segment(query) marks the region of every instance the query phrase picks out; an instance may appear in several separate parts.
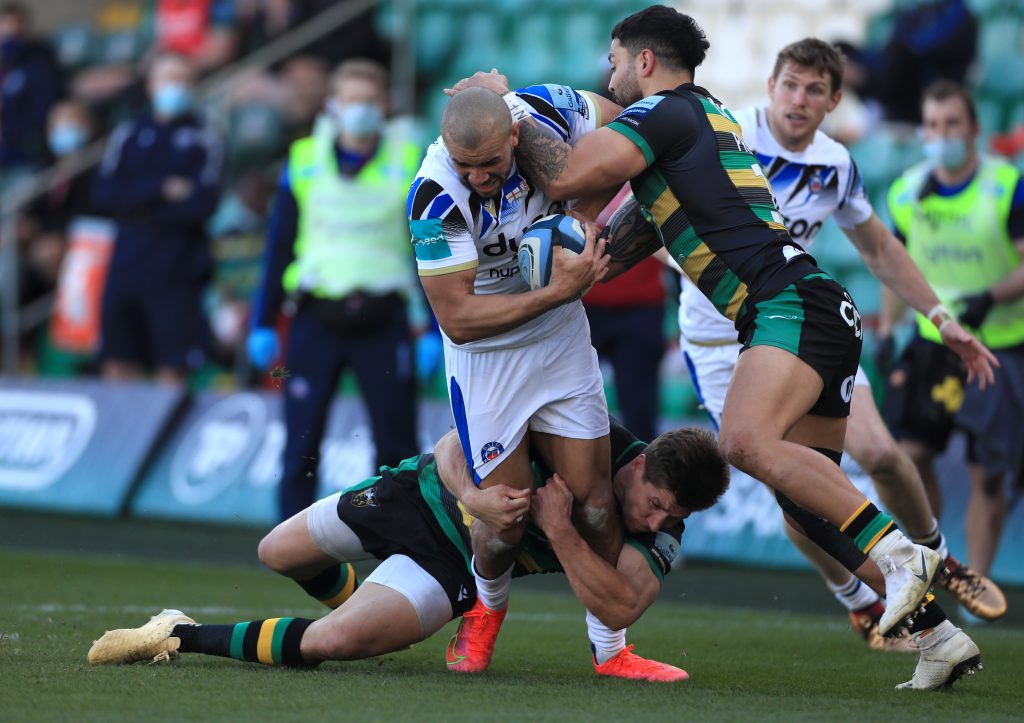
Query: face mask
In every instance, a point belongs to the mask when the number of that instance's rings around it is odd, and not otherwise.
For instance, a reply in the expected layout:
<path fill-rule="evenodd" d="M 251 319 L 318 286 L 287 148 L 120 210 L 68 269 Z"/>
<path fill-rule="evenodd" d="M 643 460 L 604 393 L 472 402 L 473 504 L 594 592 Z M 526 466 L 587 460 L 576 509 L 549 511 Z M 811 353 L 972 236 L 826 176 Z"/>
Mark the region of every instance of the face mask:
<path fill-rule="evenodd" d="M 85 129 L 80 126 L 72 124 L 62 124 L 56 126 L 48 135 L 48 144 L 54 155 L 59 157 L 67 155 L 83 147 L 88 139 Z"/>
<path fill-rule="evenodd" d="M 345 105 L 343 106 L 332 101 L 329 105 L 328 109 L 335 123 L 337 132 L 357 137 L 365 137 L 377 135 L 383 125 L 384 119 L 382 111 L 378 106 L 366 103 Z"/>
<path fill-rule="evenodd" d="M 931 163 L 946 170 L 956 170 L 963 166 L 967 158 L 967 146 L 965 140 L 961 138 L 941 138 L 925 142 L 923 150 L 926 157 Z"/>
<path fill-rule="evenodd" d="M 152 101 L 154 110 L 157 115 L 169 118 L 175 118 L 182 115 L 191 109 L 193 100 L 191 90 L 188 86 L 177 84 L 165 84 L 155 90 Z"/>

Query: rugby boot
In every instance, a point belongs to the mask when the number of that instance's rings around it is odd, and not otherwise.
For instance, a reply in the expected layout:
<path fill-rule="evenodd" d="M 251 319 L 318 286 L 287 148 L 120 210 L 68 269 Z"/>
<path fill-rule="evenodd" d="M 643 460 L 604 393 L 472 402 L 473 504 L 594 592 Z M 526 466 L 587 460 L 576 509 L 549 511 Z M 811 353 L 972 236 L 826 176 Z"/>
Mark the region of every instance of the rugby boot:
<path fill-rule="evenodd" d="M 849 616 L 852 630 L 860 636 L 870 649 L 888 652 L 896 652 L 913 653 L 918 652 L 916 646 L 907 630 L 901 627 L 887 638 L 878 633 L 878 622 L 884 612 L 884 605 L 878 601 L 869 606 L 859 610 L 850 611 Z"/>
<path fill-rule="evenodd" d="M 447 669 L 451 671 L 471 673 L 484 671 L 489 667 L 498 633 L 508 610 L 493 611 L 477 600 L 473 607 L 465 613 L 446 650 Z"/>
<path fill-rule="evenodd" d="M 945 560 L 946 570 L 937 581 L 940 586 L 951 592 L 968 612 L 977 617 L 987 621 L 994 621 L 1004 616 L 1007 611 L 1007 602 L 1004 593 L 992 580 L 976 572 L 950 555 Z"/>
<path fill-rule="evenodd" d="M 594 657 L 594 668 L 598 675 L 618 678 L 640 680 L 651 682 L 679 682 L 687 680 L 689 676 L 686 671 L 667 664 L 643 658 L 633 653 L 634 645 L 629 645 L 613 657 L 600 665 Z"/>
<path fill-rule="evenodd" d="M 899 623 L 917 610 L 932 583 L 942 568 L 942 559 L 938 553 L 930 548 L 912 543 L 898 529 L 881 538 L 870 550 L 869 556 L 878 566 L 885 578 L 886 608 L 878 624 L 879 635 L 888 635 Z"/>
<path fill-rule="evenodd" d="M 180 624 L 196 624 L 193 620 L 178 610 L 166 609 L 150 619 L 148 623 L 138 628 L 107 631 L 99 640 L 95 640 L 88 653 L 88 662 L 92 664 L 115 663 L 132 663 L 144 660 L 155 662 L 165 661 L 177 657 L 181 639 L 171 636 L 174 626 Z"/>
<path fill-rule="evenodd" d="M 983 668 L 979 649 L 969 636 L 947 620 L 937 626 L 911 635 L 920 649 L 920 658 L 912 679 L 905 683 L 898 685 L 896 689 L 934 690 L 949 687 L 964 675 L 972 675 Z"/>

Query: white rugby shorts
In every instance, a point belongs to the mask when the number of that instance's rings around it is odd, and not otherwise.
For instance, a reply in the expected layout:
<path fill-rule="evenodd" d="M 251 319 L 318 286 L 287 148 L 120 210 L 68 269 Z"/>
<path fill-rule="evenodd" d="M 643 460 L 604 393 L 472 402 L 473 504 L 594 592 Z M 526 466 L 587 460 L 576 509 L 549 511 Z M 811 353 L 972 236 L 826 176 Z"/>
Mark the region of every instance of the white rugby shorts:
<path fill-rule="evenodd" d="M 560 330 L 536 342 L 520 347 L 472 352 L 445 343 L 445 360 L 452 411 L 464 453 L 478 483 L 501 464 L 507 454 L 517 448 L 528 430 L 574 439 L 596 439 L 609 434 L 608 411 L 597 354 L 592 345 L 586 315 L 577 314 Z"/>
<path fill-rule="evenodd" d="M 420 622 L 423 639 L 429 637 L 453 618 L 453 611 L 450 601 L 441 583 L 408 556 L 398 554 L 389 557 L 382 561 L 364 581 L 382 585 L 391 588 L 405 597 L 416 611 Z M 342 562 L 372 559 L 371 555 L 364 550 L 358 536 L 339 516 L 337 511 L 339 499 L 346 491 L 339 491 L 314 503 L 309 509 L 307 516 L 307 528 L 313 541 L 322 552 Z"/>
<path fill-rule="evenodd" d="M 731 343 L 717 345 L 704 345 L 691 342 L 680 336 L 680 347 L 684 355 L 698 399 L 715 426 L 716 430 L 720 427 L 725 398 L 742 344 Z M 870 387 L 870 382 L 862 367 L 858 366 L 854 385 Z"/>

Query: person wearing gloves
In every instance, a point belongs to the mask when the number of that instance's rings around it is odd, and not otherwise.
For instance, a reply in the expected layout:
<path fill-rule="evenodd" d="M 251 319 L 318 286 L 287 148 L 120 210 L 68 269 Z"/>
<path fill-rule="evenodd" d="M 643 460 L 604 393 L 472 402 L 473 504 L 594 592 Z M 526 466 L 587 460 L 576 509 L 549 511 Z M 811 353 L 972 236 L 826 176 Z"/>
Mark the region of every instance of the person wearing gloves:
<path fill-rule="evenodd" d="M 404 212 L 406 193 L 418 167 L 420 150 L 401 121 L 386 122 L 388 79 L 384 67 L 366 59 L 343 61 L 332 74 L 330 97 L 310 136 L 292 143 L 271 213 L 262 282 L 256 298 L 247 346 L 251 364 L 266 371 L 282 352 L 274 321 L 282 308 L 292 316 L 284 363 L 285 421 L 287 435 L 279 494 L 279 514 L 283 521 L 309 506 L 316 499 L 319 450 L 329 406 L 343 371 L 350 367 L 358 379 L 370 420 L 378 466 L 416 455 L 416 383 L 412 328 L 424 329 L 428 322 L 419 293 Z"/>

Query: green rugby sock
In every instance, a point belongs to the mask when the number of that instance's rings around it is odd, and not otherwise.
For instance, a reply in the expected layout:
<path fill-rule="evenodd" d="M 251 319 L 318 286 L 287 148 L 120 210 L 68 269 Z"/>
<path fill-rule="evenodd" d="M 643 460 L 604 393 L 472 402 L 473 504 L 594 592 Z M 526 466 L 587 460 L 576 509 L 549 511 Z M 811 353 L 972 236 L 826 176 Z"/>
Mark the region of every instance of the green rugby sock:
<path fill-rule="evenodd" d="M 198 625 L 180 624 L 175 626 L 170 636 L 181 639 L 179 652 L 204 654 L 232 658 L 269 665 L 282 665 L 296 667 L 305 666 L 300 650 L 301 641 L 306 629 L 314 622 L 308 619 L 284 617 L 225 625 Z"/>
<path fill-rule="evenodd" d="M 881 538 L 898 529 L 890 516 L 880 511 L 870 501 L 865 500 L 864 504 L 841 526 L 841 531 L 851 538 L 862 552 L 868 553 Z"/>
<path fill-rule="evenodd" d="M 341 563 L 340 565 L 330 567 L 310 579 L 296 581 L 305 592 L 319 601 L 330 609 L 335 609 L 349 599 L 358 587 L 358 577 L 351 563 Z"/>

